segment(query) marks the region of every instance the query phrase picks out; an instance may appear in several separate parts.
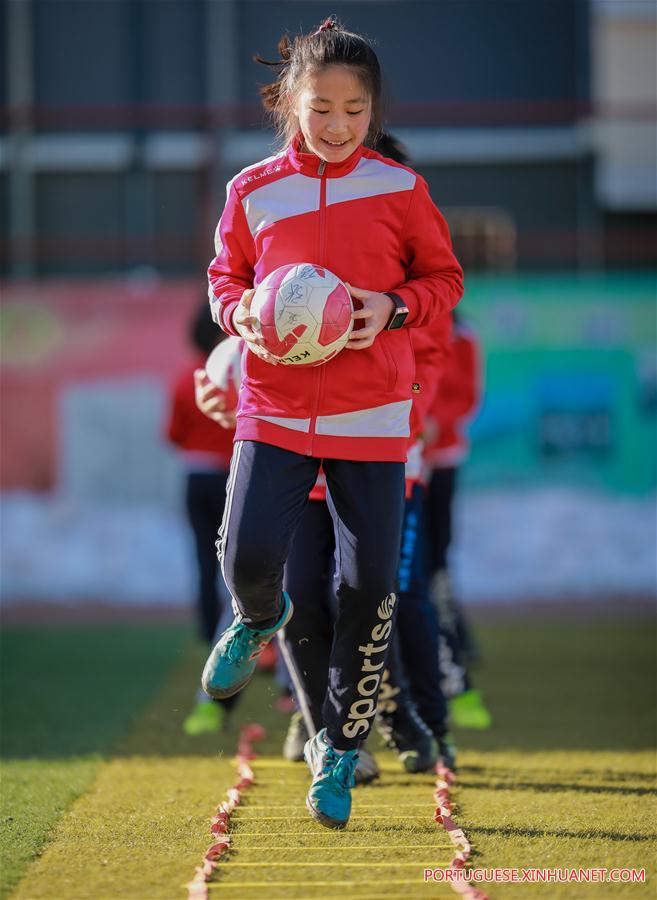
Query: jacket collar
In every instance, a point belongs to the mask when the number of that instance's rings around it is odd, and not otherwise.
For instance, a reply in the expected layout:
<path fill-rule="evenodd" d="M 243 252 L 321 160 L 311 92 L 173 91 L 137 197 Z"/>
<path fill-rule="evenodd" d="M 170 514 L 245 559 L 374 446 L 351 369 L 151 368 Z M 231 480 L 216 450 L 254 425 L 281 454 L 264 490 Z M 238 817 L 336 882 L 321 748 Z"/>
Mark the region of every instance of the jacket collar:
<path fill-rule="evenodd" d="M 314 177 L 319 177 L 320 165 L 323 161 L 313 153 L 307 152 L 301 152 L 300 147 L 303 139 L 299 132 L 293 139 L 287 149 L 287 156 L 293 168 L 302 174 Z M 353 170 L 363 155 L 364 146 L 360 145 L 351 155 L 344 160 L 336 163 L 326 162 L 323 174 L 330 178 L 344 176 Z"/>

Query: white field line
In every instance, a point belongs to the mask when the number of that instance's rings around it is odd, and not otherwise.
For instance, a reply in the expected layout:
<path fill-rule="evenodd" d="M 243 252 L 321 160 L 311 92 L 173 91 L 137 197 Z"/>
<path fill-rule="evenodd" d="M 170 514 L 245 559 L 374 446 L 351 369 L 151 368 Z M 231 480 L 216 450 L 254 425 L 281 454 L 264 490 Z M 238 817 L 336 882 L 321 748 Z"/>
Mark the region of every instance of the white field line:
<path fill-rule="evenodd" d="M 318 837 L 319 838 L 328 838 L 328 835 L 324 835 L 315 831 L 308 831 L 304 832 L 296 831 L 278 831 L 280 830 L 270 831 L 264 832 L 252 832 L 248 831 L 240 832 L 231 831 L 230 835 L 241 838 L 254 837 L 290 836 L 294 836 L 298 838 Z M 340 835 L 341 841 L 350 836 L 361 836 L 363 832 L 356 832 L 344 833 Z M 409 838 L 415 832 L 408 832 Z M 306 849 L 297 845 L 296 849 Z M 407 847 L 412 849 L 412 844 Z M 359 846 L 354 843 L 354 847 Z M 232 847 L 231 849 L 240 849 Z M 403 847 L 405 845 L 398 845 Z"/>
<path fill-rule="evenodd" d="M 232 848 L 232 853 L 252 851 L 262 852 L 265 851 L 293 851 L 297 852 L 302 851 L 320 851 L 333 853 L 338 852 L 361 850 L 375 850 L 388 853 L 390 852 L 390 843 L 383 846 L 353 845 L 346 847 L 336 847 L 332 846 L 316 847 L 299 846 L 298 844 L 290 846 L 273 847 L 261 846 Z M 437 845 L 433 844 L 425 845 L 403 845 L 395 844 L 395 850 L 448 850 L 452 849 L 452 845 Z"/>
<path fill-rule="evenodd" d="M 217 882 L 210 882 L 207 888 L 214 889 L 220 888 L 223 890 L 227 890 L 231 888 L 235 890 L 242 890 L 246 888 L 265 888 L 269 890 L 279 887 L 319 886 L 336 887 L 338 886 L 351 888 L 358 887 L 353 881 L 338 881 L 334 880 L 326 881 L 319 881 L 314 880 L 283 881 L 277 882 L 267 881 L 247 882 L 241 881 L 234 885 L 231 885 L 225 881 Z M 386 881 L 386 886 L 395 886 L 414 885 L 419 888 L 424 883 L 418 879 L 396 879 Z"/>
<path fill-rule="evenodd" d="M 419 814 L 415 815 L 399 815 L 395 814 L 369 815 L 351 815 L 349 821 L 350 823 L 361 821 L 377 819 L 385 819 L 392 822 L 402 820 L 422 820 L 426 818 L 433 822 L 432 813 L 430 810 L 425 816 Z M 308 814 L 290 814 L 288 815 L 262 816 L 243 816 L 245 815 L 234 816 L 234 822 L 259 821 L 282 821 L 299 820 L 310 821 Z"/>
<path fill-rule="evenodd" d="M 371 868 L 373 864 L 371 861 L 365 862 L 334 861 L 328 862 L 311 861 L 307 862 L 272 862 L 268 861 L 260 862 L 241 862 L 230 858 L 224 865 L 230 867 L 231 871 L 236 868 L 260 868 L 317 867 L 331 868 L 335 867 L 354 868 Z M 421 861 L 412 861 L 410 862 L 378 862 L 374 864 L 378 868 L 391 868 L 414 867 L 419 869 L 426 865 Z M 450 865 L 451 859 L 442 864 L 434 864 L 432 868 L 446 868 Z"/>
<path fill-rule="evenodd" d="M 378 809 L 387 808 L 398 809 L 398 804 L 391 803 L 389 804 L 383 803 L 377 804 L 358 804 L 358 810 L 369 809 Z M 270 809 L 272 805 L 266 804 L 247 804 L 245 803 L 241 810 L 241 814 L 251 810 Z M 416 807 L 418 808 L 427 809 L 427 802 L 424 803 L 405 803 L 403 807 L 407 809 Z"/>

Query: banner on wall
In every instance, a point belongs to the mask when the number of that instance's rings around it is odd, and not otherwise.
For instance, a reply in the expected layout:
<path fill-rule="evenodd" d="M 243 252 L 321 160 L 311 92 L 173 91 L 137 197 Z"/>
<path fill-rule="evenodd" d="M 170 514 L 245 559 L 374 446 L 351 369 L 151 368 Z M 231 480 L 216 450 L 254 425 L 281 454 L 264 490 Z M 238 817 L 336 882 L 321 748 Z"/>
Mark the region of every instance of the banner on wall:
<path fill-rule="evenodd" d="M 465 473 L 467 484 L 487 486 L 528 482 L 578 484 L 637 493 L 656 489 L 656 441 L 657 383 L 655 277 L 650 275 L 615 274 L 602 276 L 563 276 L 469 277 L 461 308 L 481 337 L 485 360 L 485 400 L 470 429 L 473 451 Z"/>
<path fill-rule="evenodd" d="M 600 276 L 468 276 L 461 310 L 481 336 L 485 361 L 485 392 L 482 406 L 470 429 L 473 451 L 464 471 L 466 485 L 490 487 L 520 484 L 568 484 L 642 493 L 655 489 L 657 374 L 655 355 L 655 276 L 616 274 Z M 99 492 L 97 499 L 114 497 L 157 500 L 158 489 L 170 495 L 170 452 L 161 439 L 161 422 L 169 383 L 189 352 L 185 339 L 190 316 L 202 298 L 201 282 L 165 280 L 146 284 L 123 282 L 58 282 L 7 286 L 2 293 L 2 423 L 1 487 L 43 491 Z"/>

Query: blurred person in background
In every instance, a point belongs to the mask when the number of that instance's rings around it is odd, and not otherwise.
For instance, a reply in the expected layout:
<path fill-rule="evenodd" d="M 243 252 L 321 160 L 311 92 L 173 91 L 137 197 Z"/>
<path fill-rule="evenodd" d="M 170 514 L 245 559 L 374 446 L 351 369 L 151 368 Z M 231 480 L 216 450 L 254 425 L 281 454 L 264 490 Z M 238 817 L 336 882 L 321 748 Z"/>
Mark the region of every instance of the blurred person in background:
<path fill-rule="evenodd" d="M 454 595 L 449 569 L 449 550 L 452 538 L 453 504 L 459 468 L 467 457 L 469 449 L 465 426 L 477 411 L 481 400 L 483 380 L 479 339 L 471 325 L 464 320 L 460 313 L 454 312 L 451 340 L 439 383 L 425 422 L 425 462 L 429 469 L 428 485 L 425 503 L 426 559 L 431 595 L 440 624 L 439 658 L 443 692 L 448 699 L 452 724 L 465 728 L 487 729 L 492 721 L 480 691 L 474 690 L 469 669 L 478 657 L 478 651 L 461 605 Z"/>
<path fill-rule="evenodd" d="M 229 600 L 220 570 L 215 547 L 216 533 L 223 514 L 234 433 L 234 429 L 220 428 L 197 408 L 195 393 L 195 371 L 203 368 L 207 357 L 214 347 L 228 337 L 213 322 L 207 301 L 204 297 L 202 303 L 190 322 L 189 341 L 194 352 L 192 360 L 177 374 L 172 388 L 166 432 L 167 439 L 178 449 L 178 455 L 185 474 L 185 506 L 194 541 L 197 569 L 196 617 L 200 638 L 209 644 L 213 641 L 222 608 Z M 224 715 L 222 704 L 213 700 L 200 688 L 195 707 L 182 726 L 189 735 L 218 731 L 222 726 Z"/>

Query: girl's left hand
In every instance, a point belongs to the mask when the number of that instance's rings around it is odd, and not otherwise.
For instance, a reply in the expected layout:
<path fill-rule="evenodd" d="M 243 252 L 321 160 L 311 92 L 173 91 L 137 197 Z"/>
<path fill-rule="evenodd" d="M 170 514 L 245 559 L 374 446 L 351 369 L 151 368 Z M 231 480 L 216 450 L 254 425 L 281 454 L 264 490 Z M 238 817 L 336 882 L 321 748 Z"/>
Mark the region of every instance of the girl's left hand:
<path fill-rule="evenodd" d="M 393 300 L 383 293 L 361 289 L 347 284 L 348 289 L 352 297 L 362 302 L 362 308 L 355 310 L 352 314 L 352 320 L 364 319 L 364 328 L 353 330 L 345 347 L 354 350 L 366 349 L 372 345 L 376 336 L 386 327 L 394 308 Z"/>

